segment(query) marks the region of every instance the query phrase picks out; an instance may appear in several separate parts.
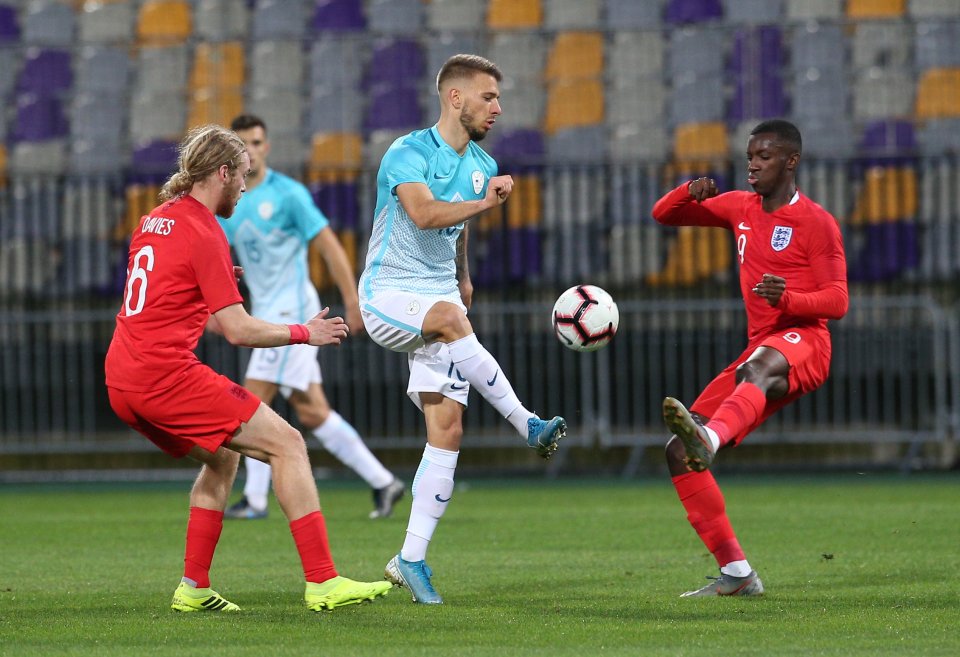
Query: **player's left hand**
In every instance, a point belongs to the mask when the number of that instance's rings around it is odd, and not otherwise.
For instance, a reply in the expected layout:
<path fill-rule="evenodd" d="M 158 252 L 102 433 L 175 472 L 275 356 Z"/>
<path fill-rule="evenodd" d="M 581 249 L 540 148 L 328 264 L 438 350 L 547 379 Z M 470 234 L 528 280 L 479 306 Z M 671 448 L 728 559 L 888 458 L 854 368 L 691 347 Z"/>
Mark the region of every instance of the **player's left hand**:
<path fill-rule="evenodd" d="M 786 288 L 786 282 L 784 278 L 770 274 L 764 274 L 761 280 L 752 288 L 752 292 L 758 296 L 765 299 L 769 305 L 773 307 L 777 306 Z"/>
<path fill-rule="evenodd" d="M 233 272 L 235 277 L 239 282 L 239 279 L 243 276 L 244 272 L 243 266 L 239 266 L 235 265 L 234 267 L 233 265 Z"/>
<path fill-rule="evenodd" d="M 309 344 L 314 346 L 339 345 L 349 334 L 349 328 L 341 317 L 328 318 L 329 307 L 325 307 L 319 313 L 309 320 L 305 324 L 310 333 Z"/>

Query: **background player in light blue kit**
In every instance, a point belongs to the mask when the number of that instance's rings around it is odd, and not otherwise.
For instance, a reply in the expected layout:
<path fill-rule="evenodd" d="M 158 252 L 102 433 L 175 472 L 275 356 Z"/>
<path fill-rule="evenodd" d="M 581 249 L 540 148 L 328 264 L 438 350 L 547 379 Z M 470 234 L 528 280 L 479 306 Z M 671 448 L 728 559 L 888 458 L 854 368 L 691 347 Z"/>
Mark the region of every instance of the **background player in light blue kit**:
<path fill-rule="evenodd" d="M 373 227 L 359 289 L 361 313 L 370 337 L 384 348 L 409 353 L 410 376 L 407 393 L 424 414 L 427 430 L 427 444 L 413 484 L 413 504 L 402 551 L 387 563 L 385 576 L 399 586 L 408 586 L 416 603 L 439 604 L 443 600 L 431 584 L 432 573 L 425 560 L 428 545 L 453 493 L 455 471 L 463 429 L 462 419 L 471 384 L 502 414 L 540 455 L 548 459 L 567 430 L 563 417 L 542 420 L 523 406 L 494 357 L 480 344 L 466 315 L 473 297 L 466 256 L 467 220 L 506 201 L 514 185 L 511 176 L 497 176 L 497 163 L 474 142 L 482 140 L 501 113 L 499 86 L 502 75 L 494 63 L 475 55 L 455 55 L 443 65 L 436 79 L 442 113 L 436 126 L 410 133 L 394 142 L 384 156 L 378 173 L 378 194 Z"/>
<path fill-rule="evenodd" d="M 245 195 L 237 206 L 232 219 L 219 221 L 244 271 L 244 279 L 251 293 L 253 316 L 278 322 L 297 323 L 315 315 L 321 307 L 319 297 L 308 274 L 308 247 L 317 245 L 343 298 L 347 323 L 353 335 L 363 330 L 357 300 L 356 281 L 346 253 L 304 185 L 266 166 L 269 144 L 264 120 L 252 115 L 236 116 L 230 127 L 244 140 L 252 163 Z M 381 464 L 363 442 L 357 431 L 330 406 L 323 390 L 316 346 L 303 345 L 253 350 L 243 385 L 269 405 L 279 391 L 288 399 L 303 427 L 312 433 L 328 451 L 361 476 L 373 489 L 374 507 L 370 518 L 389 516 L 396 501 L 402 497 L 406 486 Z M 271 475 L 270 465 L 249 457 L 245 459 L 247 475 L 243 498 L 227 510 L 224 517 L 253 519 L 266 517 Z"/>

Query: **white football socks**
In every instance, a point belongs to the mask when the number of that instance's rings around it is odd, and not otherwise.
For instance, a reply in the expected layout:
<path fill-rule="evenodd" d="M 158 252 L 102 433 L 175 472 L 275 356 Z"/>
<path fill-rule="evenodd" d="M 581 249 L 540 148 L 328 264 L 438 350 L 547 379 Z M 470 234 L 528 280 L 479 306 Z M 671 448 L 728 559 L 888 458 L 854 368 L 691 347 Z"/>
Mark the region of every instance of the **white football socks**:
<path fill-rule="evenodd" d="M 747 560 L 739 560 L 728 563 L 720 568 L 721 573 L 737 577 L 745 577 L 749 575 L 752 569 Z"/>
<path fill-rule="evenodd" d="M 325 422 L 311 432 L 321 443 L 325 449 L 364 479 L 371 488 L 379 489 L 388 485 L 394 480 L 394 476 L 370 451 L 354 428 L 335 411 L 331 411 Z"/>
<path fill-rule="evenodd" d="M 496 360 L 479 342 L 474 332 L 464 338 L 451 342 L 448 346 L 452 360 L 460 374 L 504 417 L 509 421 L 522 436 L 527 437 L 527 420 L 535 415 L 522 406 L 509 381 Z"/>
<path fill-rule="evenodd" d="M 244 490 L 244 494 L 249 505 L 256 510 L 261 511 L 267 509 L 267 501 L 271 480 L 271 465 L 248 456 L 245 457 L 246 479 Z"/>
<path fill-rule="evenodd" d="M 399 556 L 407 561 L 420 561 L 425 559 L 428 546 L 439 520 L 445 512 L 454 489 L 454 474 L 459 453 L 433 447 L 428 444 L 425 448 L 420 464 L 412 484 L 413 500 L 405 540 Z"/>

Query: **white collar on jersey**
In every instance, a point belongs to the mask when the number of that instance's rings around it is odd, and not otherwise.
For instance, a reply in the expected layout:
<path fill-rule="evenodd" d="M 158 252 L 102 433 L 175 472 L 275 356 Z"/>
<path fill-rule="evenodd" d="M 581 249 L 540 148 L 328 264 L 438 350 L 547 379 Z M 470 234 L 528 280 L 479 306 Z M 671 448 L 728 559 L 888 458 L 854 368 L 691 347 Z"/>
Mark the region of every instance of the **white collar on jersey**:
<path fill-rule="evenodd" d="M 795 193 L 792 198 L 788 204 L 788 205 L 792 205 L 798 202 L 800 198 L 799 190 L 796 190 Z"/>

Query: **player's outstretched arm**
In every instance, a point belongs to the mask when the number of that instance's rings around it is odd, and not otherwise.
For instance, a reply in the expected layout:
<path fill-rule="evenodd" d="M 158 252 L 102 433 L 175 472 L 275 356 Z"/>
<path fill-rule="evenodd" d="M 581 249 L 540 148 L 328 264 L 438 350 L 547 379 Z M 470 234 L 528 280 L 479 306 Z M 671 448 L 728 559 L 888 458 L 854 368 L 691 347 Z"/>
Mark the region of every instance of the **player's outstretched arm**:
<path fill-rule="evenodd" d="M 512 191 L 513 181 L 511 176 L 497 176 L 490 179 L 484 198 L 476 201 L 466 201 L 453 203 L 435 199 L 427 184 L 417 182 L 403 183 L 396 187 L 396 194 L 404 210 L 418 228 L 424 230 L 445 228 L 457 225 L 481 213 L 506 201 Z"/>
<path fill-rule="evenodd" d="M 249 315 L 241 304 L 236 303 L 219 310 L 213 314 L 228 342 L 236 346 L 259 347 L 272 347 L 289 345 L 294 342 L 305 342 L 317 346 L 338 344 L 349 334 L 346 324 L 341 317 L 326 318 L 330 309 L 326 308 L 299 329 L 305 332 L 304 336 L 295 335 L 288 325 L 270 323 Z"/>
<path fill-rule="evenodd" d="M 346 252 L 332 228 L 326 226 L 312 239 L 311 248 L 316 248 L 324 259 L 331 276 L 339 291 L 344 305 L 346 320 L 350 333 L 355 335 L 363 331 L 364 327 L 360 311 L 356 278 Z"/>

